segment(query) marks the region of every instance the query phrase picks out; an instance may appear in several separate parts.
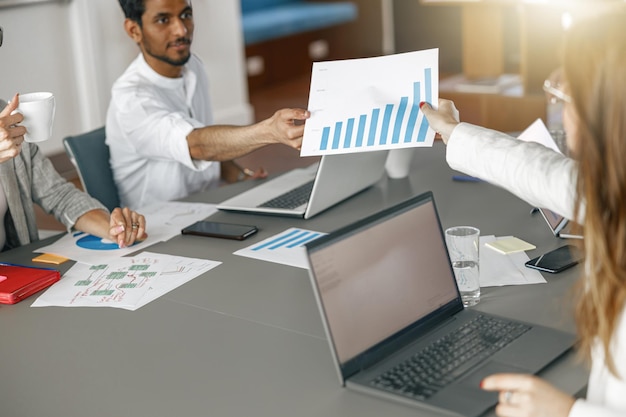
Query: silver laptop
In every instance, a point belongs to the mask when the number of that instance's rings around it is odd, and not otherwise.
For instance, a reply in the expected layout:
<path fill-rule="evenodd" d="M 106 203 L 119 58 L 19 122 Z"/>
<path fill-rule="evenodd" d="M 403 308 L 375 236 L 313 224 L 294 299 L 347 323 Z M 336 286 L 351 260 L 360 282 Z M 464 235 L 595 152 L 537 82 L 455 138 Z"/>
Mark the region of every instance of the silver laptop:
<path fill-rule="evenodd" d="M 497 403 L 497 393 L 482 391 L 478 385 L 485 376 L 498 372 L 536 373 L 573 346 L 576 336 L 558 330 L 490 315 L 470 308 L 464 309 L 447 252 L 444 238 L 432 194 L 428 192 L 306 244 L 311 280 L 341 385 L 362 392 L 455 415 L 476 416 L 483 414 Z"/>
<path fill-rule="evenodd" d="M 581 239 L 584 237 L 582 235 L 575 233 L 571 231 L 571 224 L 568 219 L 550 210 L 542 208 L 536 209 L 539 211 L 553 233 L 556 237 L 565 238 L 570 238 Z"/>
<path fill-rule="evenodd" d="M 217 209 L 260 213 L 309 218 L 361 191 L 377 182 L 383 175 L 388 151 L 365 152 L 323 156 L 318 164 L 305 168 L 294 169 L 280 176 L 265 182 L 249 190 L 218 204 Z"/>

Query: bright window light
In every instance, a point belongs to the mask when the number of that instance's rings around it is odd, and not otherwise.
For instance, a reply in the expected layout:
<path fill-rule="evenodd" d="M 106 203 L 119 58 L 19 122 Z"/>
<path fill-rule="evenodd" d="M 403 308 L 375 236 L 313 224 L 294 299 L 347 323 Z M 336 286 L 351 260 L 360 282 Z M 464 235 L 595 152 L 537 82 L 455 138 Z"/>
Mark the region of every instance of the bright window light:
<path fill-rule="evenodd" d="M 566 30 L 571 26 L 572 22 L 573 19 L 571 14 L 568 12 L 564 12 L 561 17 L 561 23 L 564 30 Z"/>

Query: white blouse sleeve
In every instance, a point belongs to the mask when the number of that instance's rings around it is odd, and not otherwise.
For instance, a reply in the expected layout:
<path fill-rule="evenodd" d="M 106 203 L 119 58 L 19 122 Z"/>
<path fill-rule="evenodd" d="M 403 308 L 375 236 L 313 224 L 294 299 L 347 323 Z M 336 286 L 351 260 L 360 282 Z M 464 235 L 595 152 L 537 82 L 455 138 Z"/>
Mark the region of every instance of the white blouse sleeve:
<path fill-rule="evenodd" d="M 549 209 L 570 219 L 574 217 L 574 210 L 576 190 L 577 165 L 575 161 L 546 147 L 537 143 L 521 141 L 503 133 L 461 122 L 454 130 L 447 144 L 447 161 L 451 168 L 464 172 L 506 189 L 534 206 Z"/>

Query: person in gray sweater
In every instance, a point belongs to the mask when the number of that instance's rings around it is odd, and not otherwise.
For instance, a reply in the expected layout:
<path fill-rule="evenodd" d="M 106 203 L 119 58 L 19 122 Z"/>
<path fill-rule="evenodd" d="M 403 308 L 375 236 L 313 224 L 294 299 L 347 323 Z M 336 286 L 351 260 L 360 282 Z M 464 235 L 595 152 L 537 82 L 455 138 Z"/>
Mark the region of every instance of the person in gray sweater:
<path fill-rule="evenodd" d="M 19 97 L 17 93 L 5 107 L 0 104 L 0 148 L 0 216 L 3 220 L 0 224 L 0 250 L 6 250 L 30 243 L 39 239 L 33 203 L 39 204 L 46 213 L 51 213 L 70 230 L 72 228 L 116 242 L 121 247 L 131 246 L 136 240 L 146 239 L 146 224 L 144 216 L 127 208 L 116 208 L 110 213 L 101 203 L 80 190 L 57 173 L 49 159 L 44 156 L 36 144 L 24 142 L 25 127 L 19 124 L 23 121 L 23 115 L 15 111 L 19 105 Z"/>

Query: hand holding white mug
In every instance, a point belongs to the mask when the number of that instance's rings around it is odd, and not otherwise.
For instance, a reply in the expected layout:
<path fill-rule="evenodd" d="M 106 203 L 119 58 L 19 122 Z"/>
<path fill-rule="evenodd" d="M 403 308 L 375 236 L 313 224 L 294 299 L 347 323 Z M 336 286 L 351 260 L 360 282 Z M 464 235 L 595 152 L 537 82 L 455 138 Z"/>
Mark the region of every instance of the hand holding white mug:
<path fill-rule="evenodd" d="M 26 128 L 18 124 L 23 121 L 23 115 L 19 113 L 12 114 L 17 108 L 19 104 L 19 99 L 17 93 L 8 105 L 0 111 L 0 163 L 13 158 L 17 156 L 21 150 L 21 146 L 26 132 Z"/>
<path fill-rule="evenodd" d="M 16 110 L 24 116 L 23 124 L 26 128 L 26 133 L 24 137 L 27 142 L 41 142 L 51 138 L 56 105 L 54 95 L 49 92 L 36 92 L 34 93 L 22 94 L 19 98 L 19 104 Z"/>

